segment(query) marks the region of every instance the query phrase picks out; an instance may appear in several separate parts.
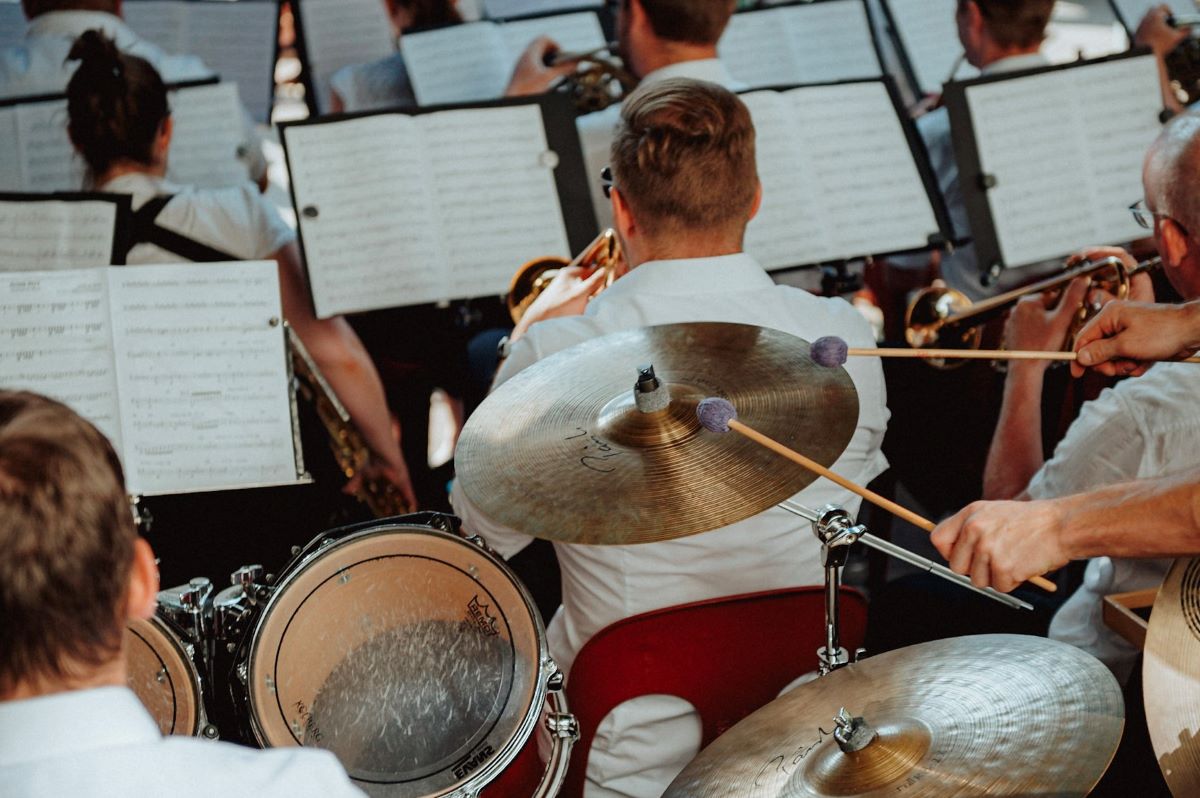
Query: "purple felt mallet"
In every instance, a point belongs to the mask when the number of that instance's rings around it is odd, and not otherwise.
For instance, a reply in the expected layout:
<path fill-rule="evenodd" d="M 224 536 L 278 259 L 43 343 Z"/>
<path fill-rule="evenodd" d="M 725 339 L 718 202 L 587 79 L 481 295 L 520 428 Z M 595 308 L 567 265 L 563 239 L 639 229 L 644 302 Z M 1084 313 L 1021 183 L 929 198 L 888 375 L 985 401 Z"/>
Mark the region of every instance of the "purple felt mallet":
<path fill-rule="evenodd" d="M 824 336 L 811 343 L 810 354 L 811 359 L 819 365 L 828 368 L 834 368 L 842 366 L 847 362 L 849 351 L 846 341 L 836 336 Z"/>
<path fill-rule="evenodd" d="M 727 400 L 717 397 L 708 397 L 699 402 L 696 412 L 698 419 L 703 427 L 711 432 L 726 433 L 730 431 L 729 422 L 737 418 L 737 411 L 733 404 Z"/>

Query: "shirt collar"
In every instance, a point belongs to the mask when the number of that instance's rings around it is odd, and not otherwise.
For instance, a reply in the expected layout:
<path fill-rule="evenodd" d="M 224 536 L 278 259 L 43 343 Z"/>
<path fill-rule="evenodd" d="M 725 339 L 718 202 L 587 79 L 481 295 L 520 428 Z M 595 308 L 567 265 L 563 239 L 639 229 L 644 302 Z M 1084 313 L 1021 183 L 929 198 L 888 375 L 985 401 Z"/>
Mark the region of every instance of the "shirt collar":
<path fill-rule="evenodd" d="M 15 701 L 0 701 L 0 769 L 43 759 L 59 759 L 90 750 L 153 743 L 162 739 L 160 730 L 133 692 L 127 688 L 114 686 L 70 691 Z"/>
<path fill-rule="evenodd" d="M 986 76 L 1048 66 L 1050 62 L 1041 52 L 1006 57 L 995 61 L 981 69 L 981 74 Z"/>
<path fill-rule="evenodd" d="M 686 78 L 711 82 L 732 90 L 740 90 L 744 87 L 729 71 L 723 62 L 716 58 L 685 61 L 669 64 L 651 72 L 643 78 L 642 84 L 649 85 L 672 78 Z"/>
<path fill-rule="evenodd" d="M 87 30 L 97 29 L 119 43 L 135 37 L 132 30 L 117 16 L 106 12 L 105 11 L 55 11 L 43 13 L 32 20 L 27 30 L 28 36 L 66 36 L 75 38 Z"/>
<path fill-rule="evenodd" d="M 753 257 L 745 253 L 705 258 L 651 261 L 642 264 L 623 276 L 588 304 L 588 315 L 603 308 L 606 302 L 621 301 L 624 297 L 650 294 L 682 296 L 719 293 L 728 294 L 773 287 L 775 282 Z"/>
<path fill-rule="evenodd" d="M 141 172 L 129 172 L 112 179 L 97 189 L 101 192 L 132 195 L 137 203 L 159 195 L 175 194 L 187 188 L 171 183 L 168 179 Z"/>

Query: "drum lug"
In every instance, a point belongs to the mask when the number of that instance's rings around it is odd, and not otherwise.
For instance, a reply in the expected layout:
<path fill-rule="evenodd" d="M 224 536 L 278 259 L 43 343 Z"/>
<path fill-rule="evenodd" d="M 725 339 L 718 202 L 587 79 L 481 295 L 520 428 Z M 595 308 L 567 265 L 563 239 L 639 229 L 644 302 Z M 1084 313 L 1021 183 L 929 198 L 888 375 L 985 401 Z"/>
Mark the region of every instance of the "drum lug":
<path fill-rule="evenodd" d="M 245 661 L 236 666 L 235 671 L 238 679 L 242 685 L 246 685 L 248 680 L 248 665 Z"/>
<path fill-rule="evenodd" d="M 580 734 L 578 721 L 572 714 L 552 712 L 546 714 L 545 723 L 547 729 L 554 738 L 569 739 L 575 742 L 579 740 Z"/>
<path fill-rule="evenodd" d="M 205 740 L 215 740 L 219 739 L 219 733 L 217 727 L 216 727 L 210 723 L 204 726 L 200 734 Z"/>
<path fill-rule="evenodd" d="M 465 541 L 485 550 L 487 549 L 486 543 L 482 537 L 478 535 L 469 535 L 462 537 Z"/>
<path fill-rule="evenodd" d="M 550 674 L 547 678 L 547 689 L 552 692 L 562 692 L 565 680 L 564 674 L 560 671 L 552 660 L 548 659 L 544 661 L 548 667 Z"/>

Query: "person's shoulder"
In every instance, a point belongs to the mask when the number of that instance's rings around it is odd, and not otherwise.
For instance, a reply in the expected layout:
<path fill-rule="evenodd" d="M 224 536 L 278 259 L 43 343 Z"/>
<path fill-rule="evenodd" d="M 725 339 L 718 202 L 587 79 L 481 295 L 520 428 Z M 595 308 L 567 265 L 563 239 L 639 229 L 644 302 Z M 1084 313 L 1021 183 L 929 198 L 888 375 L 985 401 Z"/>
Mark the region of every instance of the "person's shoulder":
<path fill-rule="evenodd" d="M 174 761 L 185 765 L 188 773 L 207 774 L 217 788 L 227 785 L 237 785 L 240 789 L 265 798 L 276 796 L 294 798 L 361 798 L 362 793 L 350 780 L 344 768 L 331 752 L 312 748 L 279 748 L 259 750 L 222 742 L 213 742 L 181 737 L 168 737 L 163 740 L 163 756 L 159 758 L 160 766 Z"/>
<path fill-rule="evenodd" d="M 803 320 L 804 326 L 813 330 L 826 329 L 817 336 L 836 335 L 856 347 L 875 347 L 874 335 L 869 322 L 851 303 L 839 297 L 820 297 L 800 288 L 780 285 L 773 288 L 789 306 L 794 306 L 797 319 Z"/>
<path fill-rule="evenodd" d="M 70 45 L 52 37 L 37 37 L 0 49 L 0 99 L 9 99 L 47 94 L 56 94 L 64 91 L 75 66 L 64 62 Z"/>

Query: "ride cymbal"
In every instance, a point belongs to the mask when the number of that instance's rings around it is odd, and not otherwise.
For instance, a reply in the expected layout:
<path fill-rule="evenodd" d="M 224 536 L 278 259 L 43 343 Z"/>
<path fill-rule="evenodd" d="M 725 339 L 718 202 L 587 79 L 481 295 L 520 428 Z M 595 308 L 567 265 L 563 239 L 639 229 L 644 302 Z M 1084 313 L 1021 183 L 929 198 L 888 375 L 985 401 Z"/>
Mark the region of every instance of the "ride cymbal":
<path fill-rule="evenodd" d="M 456 475 L 470 501 L 491 519 L 538 538 L 584 544 L 625 544 L 672 539 L 715 529 L 762 512 L 814 482 L 815 475 L 743 438 L 704 431 L 696 418 L 696 406 L 704 397 L 719 396 L 732 401 L 745 423 L 829 467 L 845 449 L 858 423 L 858 397 L 852 381 L 844 369 L 819 367 L 809 357 L 809 342 L 776 330 L 729 323 L 690 323 L 650 327 L 607 335 L 546 357 L 499 387 L 469 418 L 456 449 Z M 634 395 L 640 367 L 652 364 L 657 378 L 669 391 L 670 403 L 665 409 L 647 413 L 637 408 Z"/>
<path fill-rule="evenodd" d="M 1119 684 L 1103 664 L 1075 647 L 1042 638 L 1016 635 L 981 635 L 937 641 L 896 650 L 852 664 L 793 690 L 746 718 L 708 746 L 672 783 L 663 798 L 807 798 L 841 796 L 897 796 L 932 798 L 946 796 L 1085 796 L 1108 767 L 1122 735 L 1124 711 Z M 842 733 L 835 719 L 842 708 L 867 726 L 848 724 Z M 835 733 L 847 738 L 845 752 Z"/>
<path fill-rule="evenodd" d="M 1153 607 L 1147 632 L 1143 664 L 1143 692 L 1147 722 L 1153 749 L 1166 782 L 1175 796 L 1200 796 L 1200 558 L 1176 560 L 1163 583 Z"/>

